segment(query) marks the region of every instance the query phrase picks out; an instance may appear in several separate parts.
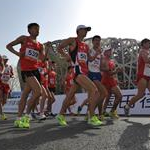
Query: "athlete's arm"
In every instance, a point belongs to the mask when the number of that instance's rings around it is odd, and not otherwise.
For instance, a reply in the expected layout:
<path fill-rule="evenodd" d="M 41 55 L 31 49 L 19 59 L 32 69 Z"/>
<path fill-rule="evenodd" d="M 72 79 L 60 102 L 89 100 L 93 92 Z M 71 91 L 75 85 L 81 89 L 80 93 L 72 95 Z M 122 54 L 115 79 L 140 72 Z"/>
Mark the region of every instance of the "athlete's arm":
<path fill-rule="evenodd" d="M 67 61 L 71 61 L 71 57 L 68 55 L 69 54 L 64 51 L 64 48 L 70 45 L 75 42 L 75 38 L 69 38 L 65 40 L 57 47 L 57 50 L 62 56 L 66 58 Z"/>
<path fill-rule="evenodd" d="M 104 72 L 108 72 L 109 71 L 109 67 L 104 57 L 102 56 L 101 55 L 101 59 L 100 62 L 101 60 L 100 65 L 100 70 Z"/>
<path fill-rule="evenodd" d="M 13 41 L 8 44 L 7 44 L 6 48 L 11 52 L 16 55 L 20 57 L 22 57 L 26 54 L 25 53 L 21 53 L 17 51 L 12 47 L 15 46 L 19 44 L 23 44 L 25 40 L 26 36 L 23 35 L 23 36 L 18 37 L 17 39 Z"/>
<path fill-rule="evenodd" d="M 44 43 L 43 47 L 44 51 L 42 49 L 42 54 L 43 56 L 42 59 L 43 57 L 42 61 L 45 61 L 47 59 L 48 53 L 49 51 L 53 50 L 52 45 L 50 41 L 49 41 L 45 43 Z M 44 54 L 44 52 L 45 52 L 45 53 Z"/>
<path fill-rule="evenodd" d="M 89 53 L 88 56 L 88 60 L 91 61 L 95 60 L 96 58 L 99 54 L 100 53 L 95 52 L 97 53 L 93 56 L 92 57 Z"/>
<path fill-rule="evenodd" d="M 39 52 L 39 59 L 44 62 L 46 58 L 44 49 L 44 45 L 41 44 L 41 50 Z"/>
<path fill-rule="evenodd" d="M 95 60 L 98 55 L 102 53 L 101 52 L 99 48 L 98 51 L 97 50 L 94 56 L 91 56 L 88 52 L 88 60 L 91 61 Z"/>

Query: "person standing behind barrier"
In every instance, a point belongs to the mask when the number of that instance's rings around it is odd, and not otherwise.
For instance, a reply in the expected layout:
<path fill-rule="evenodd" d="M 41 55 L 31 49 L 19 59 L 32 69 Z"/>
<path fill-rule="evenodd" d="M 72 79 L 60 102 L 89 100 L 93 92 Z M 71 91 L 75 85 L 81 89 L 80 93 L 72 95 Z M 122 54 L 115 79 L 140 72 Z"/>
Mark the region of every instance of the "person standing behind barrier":
<path fill-rule="evenodd" d="M 111 47 L 105 47 L 103 50 L 104 58 L 105 59 L 103 59 L 106 66 L 107 70 L 103 71 L 102 78 L 102 83 L 105 87 L 107 90 L 108 94 L 104 102 L 104 108 L 103 110 L 105 115 L 106 108 L 108 104 L 109 100 L 109 96 L 112 94 L 114 94 L 115 98 L 112 108 L 109 114 L 109 116 L 115 119 L 119 119 L 119 117 L 117 113 L 117 107 L 121 100 L 122 100 L 122 96 L 120 88 L 119 88 L 117 79 L 116 75 L 118 72 L 122 72 L 122 69 L 118 68 L 116 70 L 115 63 L 111 58 L 112 54 L 112 50 Z"/>
<path fill-rule="evenodd" d="M 63 41 L 58 47 L 57 49 L 60 54 L 66 58 L 66 60 L 70 62 L 74 67 L 74 74 L 75 72 L 74 80 L 75 82 L 71 88 L 69 92 L 69 94 L 67 94 L 65 99 L 62 105 L 59 115 L 56 116 L 56 118 L 61 126 L 67 126 L 67 123 L 65 118 L 64 115 L 66 112 L 66 110 L 70 104 L 70 102 L 72 99 L 78 88 L 78 86 L 80 86 L 85 89 L 88 93 L 89 107 L 89 118 L 88 123 L 91 125 L 97 126 L 101 125 L 101 121 L 95 115 L 95 108 L 98 103 L 98 100 L 99 94 L 98 90 L 94 84 L 87 76 L 88 72 L 88 68 L 87 64 L 88 60 L 88 56 L 89 48 L 87 44 L 83 41 L 86 36 L 87 32 L 91 30 L 91 27 L 87 27 L 84 25 L 79 25 L 76 30 L 77 36 L 78 37 L 68 38 L 68 39 Z M 69 46 L 69 51 L 70 55 L 64 51 L 65 46 L 66 47 Z"/>
<path fill-rule="evenodd" d="M 37 99 L 41 96 L 42 88 L 41 90 L 40 79 L 40 74 L 38 70 L 38 64 L 37 64 L 39 57 L 39 55 L 44 55 L 43 52 L 43 45 L 37 41 L 37 36 L 39 35 L 39 31 L 40 27 L 37 23 L 30 23 L 27 28 L 28 28 L 29 36 L 24 36 L 24 35 L 19 37 L 15 40 L 10 43 L 6 46 L 8 50 L 19 57 L 20 59 L 19 58 L 21 68 L 21 72 L 22 78 L 25 83 L 25 85 L 22 93 L 21 98 L 19 105 L 18 116 L 17 120 L 14 123 L 15 127 L 25 128 L 29 128 L 30 126 L 30 119 L 29 115 L 32 108 L 35 104 Z M 32 94 L 28 101 L 26 115 L 22 117 L 23 112 L 25 108 L 26 102 L 30 92 L 32 92 Z M 21 47 L 19 52 L 12 47 L 19 44 L 21 44 Z"/>
<path fill-rule="evenodd" d="M 134 104 L 140 99 L 144 96 L 146 88 L 150 91 L 150 40 L 146 38 L 141 41 L 141 48 L 139 52 L 137 64 L 137 94 L 129 100 L 128 105 L 127 103 L 124 107 L 124 111 L 126 116 L 129 116 L 130 111 L 130 107 Z"/>

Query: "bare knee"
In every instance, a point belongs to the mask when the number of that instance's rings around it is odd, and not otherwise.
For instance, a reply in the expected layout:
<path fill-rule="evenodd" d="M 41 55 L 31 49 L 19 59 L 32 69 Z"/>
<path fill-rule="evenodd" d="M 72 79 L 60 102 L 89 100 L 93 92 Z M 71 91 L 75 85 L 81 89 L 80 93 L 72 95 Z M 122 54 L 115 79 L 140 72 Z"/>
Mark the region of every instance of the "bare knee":
<path fill-rule="evenodd" d="M 37 88 L 33 90 L 33 95 L 37 98 L 41 96 L 42 94 L 42 88 L 40 87 L 35 87 Z"/>
<path fill-rule="evenodd" d="M 91 96 L 91 98 L 96 98 L 100 97 L 100 96 L 99 92 L 97 88 L 94 87 L 92 88 L 91 89 L 89 92 Z"/>

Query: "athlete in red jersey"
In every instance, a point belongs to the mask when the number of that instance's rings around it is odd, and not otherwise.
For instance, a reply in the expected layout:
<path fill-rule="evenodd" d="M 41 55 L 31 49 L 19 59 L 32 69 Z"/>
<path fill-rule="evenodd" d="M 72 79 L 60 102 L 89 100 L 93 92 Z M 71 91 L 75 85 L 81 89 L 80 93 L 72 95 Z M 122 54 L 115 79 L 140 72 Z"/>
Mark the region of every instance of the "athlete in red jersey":
<path fill-rule="evenodd" d="M 56 91 L 55 87 L 56 89 L 56 77 L 57 75 L 54 69 L 55 67 L 54 68 L 55 64 L 55 63 L 56 62 L 52 61 L 52 66 L 49 72 L 48 73 L 48 86 L 50 91 L 54 93 L 55 93 L 55 89 Z"/>
<path fill-rule="evenodd" d="M 64 86 L 65 84 L 64 91 L 66 93 L 68 93 L 70 89 L 73 84 L 74 80 L 73 82 L 74 77 L 73 68 L 72 66 L 69 66 L 67 70 L 68 70 L 66 76 L 65 77 Z"/>
<path fill-rule="evenodd" d="M 32 23 L 28 25 L 28 31 L 30 35 L 28 36 L 22 36 L 13 41 L 7 45 L 7 49 L 11 52 L 20 57 L 19 58 L 21 68 L 21 72 L 22 78 L 25 83 L 24 88 L 22 93 L 21 98 L 19 105 L 18 119 L 14 123 L 16 127 L 22 127 L 29 128 L 30 124 L 29 123 L 30 120 L 29 115 L 32 108 L 35 104 L 37 99 L 41 96 L 41 93 L 42 89 L 40 83 L 40 75 L 38 69 L 38 59 L 40 55 L 43 55 L 43 46 L 37 41 L 37 37 L 39 34 L 39 25 L 36 23 Z M 21 118 L 23 112 L 25 107 L 28 96 L 31 91 L 32 93 L 32 94 L 28 101 L 27 110 L 26 115 Z M 19 44 L 21 44 L 21 47 L 20 52 L 18 52 L 12 47 Z"/>
<path fill-rule="evenodd" d="M 67 73 L 64 79 L 63 83 L 64 89 L 64 93 L 67 95 L 69 92 L 74 82 L 73 80 L 74 78 L 73 67 L 71 66 L 69 66 L 67 70 Z M 70 107 L 71 106 L 75 104 L 76 103 L 76 99 L 75 94 L 72 98 L 71 102 L 70 100 L 70 106 L 69 105 L 68 110 L 70 114 L 70 115 L 74 115 L 74 113 L 72 112 Z"/>
<path fill-rule="evenodd" d="M 39 120 L 45 120 L 46 118 L 45 113 L 44 115 L 45 111 L 44 108 L 46 100 L 49 99 L 47 100 L 51 102 L 52 97 L 51 93 L 48 88 L 48 77 L 49 63 L 48 59 L 45 59 L 43 62 L 41 58 L 38 62 L 38 69 L 40 73 L 41 80 L 42 94 L 39 101 L 40 101 L 40 114 L 38 115 L 33 113 L 32 116 Z"/>
<path fill-rule="evenodd" d="M 65 40 L 59 45 L 57 49 L 66 59 L 68 61 L 74 66 L 75 79 L 74 77 L 74 79 L 76 83 L 75 85 L 74 83 L 69 92 L 69 94 L 67 94 L 62 106 L 60 113 L 57 117 L 56 117 L 60 125 L 65 126 L 67 125 L 67 123 L 64 116 L 62 115 L 66 113 L 66 110 L 70 104 L 70 101 L 74 95 L 78 87 L 79 86 L 83 87 L 88 93 L 88 97 L 90 105 L 89 106 L 90 117 L 88 123 L 92 125 L 100 125 L 101 123 L 98 118 L 94 115 L 95 108 L 98 102 L 98 98 L 99 94 L 98 95 L 98 90 L 92 81 L 86 76 L 88 72 L 88 68 L 87 64 L 88 58 L 88 54 L 89 48 L 87 44 L 83 41 L 84 37 L 86 37 L 87 32 L 91 30 L 91 27 L 87 27 L 84 25 L 79 25 L 76 30 L 77 34 L 77 38 L 70 38 L 66 40 Z M 68 46 L 70 47 L 69 52 L 69 54 L 64 51 L 63 49 Z"/>
<path fill-rule="evenodd" d="M 55 71 L 56 67 L 56 63 L 53 61 L 50 62 L 49 60 L 49 66 L 50 68 L 48 72 L 48 87 L 49 91 L 51 94 L 51 100 L 48 100 L 46 112 L 45 111 L 46 116 L 53 116 L 54 118 L 55 114 L 52 113 L 52 105 L 55 101 L 55 95 L 56 85 L 56 81 L 57 73 Z"/>
<path fill-rule="evenodd" d="M 108 96 L 105 100 L 104 105 L 104 115 L 108 104 L 110 95 L 113 93 L 115 95 L 115 99 L 113 105 L 113 106 L 109 114 L 111 118 L 118 119 L 119 117 L 117 113 L 117 107 L 122 98 L 122 95 L 119 87 L 118 87 L 116 74 L 117 74 L 118 71 L 122 71 L 121 70 L 120 68 L 116 69 L 115 64 L 115 63 L 111 58 L 112 53 L 112 49 L 108 47 L 107 46 L 104 50 L 104 56 L 103 61 L 104 59 L 107 70 L 103 71 L 102 78 L 102 83 L 106 88 L 108 92 Z"/>
<path fill-rule="evenodd" d="M 10 78 L 14 77 L 13 76 L 13 71 L 12 66 L 7 64 L 8 60 L 7 56 L 6 55 L 2 56 L 2 57 L 4 64 L 4 69 L 0 79 L 0 101 L 3 107 L 4 105 L 5 104 L 10 92 L 10 88 L 9 83 Z M 2 120 L 3 118 L 3 120 L 7 119 L 7 118 L 3 112 Z"/>
<path fill-rule="evenodd" d="M 148 39 L 143 39 L 141 42 L 141 47 L 138 58 L 137 71 L 137 90 L 138 88 L 137 94 L 133 97 L 131 99 L 124 107 L 124 111 L 126 116 L 129 116 L 129 112 L 131 105 L 135 104 L 136 102 L 144 96 L 145 89 L 148 88 L 149 92 L 150 90 L 150 40 Z"/>

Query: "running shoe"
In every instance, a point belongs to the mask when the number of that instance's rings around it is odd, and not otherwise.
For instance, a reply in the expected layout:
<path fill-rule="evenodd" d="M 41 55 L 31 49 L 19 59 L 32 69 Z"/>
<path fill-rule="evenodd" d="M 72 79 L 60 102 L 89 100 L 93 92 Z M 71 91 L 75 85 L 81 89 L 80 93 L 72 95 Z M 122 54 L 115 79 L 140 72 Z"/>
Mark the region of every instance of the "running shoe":
<path fill-rule="evenodd" d="M 118 115 L 116 110 L 114 111 L 110 111 L 109 116 L 114 119 L 119 119 L 119 115 Z"/>
<path fill-rule="evenodd" d="M 57 116 L 57 114 L 53 114 L 51 111 L 50 116 L 55 117 Z"/>
<path fill-rule="evenodd" d="M 14 126 L 17 127 L 19 127 L 20 122 L 20 118 L 19 120 L 15 120 L 14 122 Z"/>
<path fill-rule="evenodd" d="M 3 113 L 1 117 L 2 120 L 7 120 L 7 116 Z"/>
<path fill-rule="evenodd" d="M 22 124 L 23 123 L 23 128 L 30 128 L 30 118 L 29 115 L 26 115 L 21 118 L 20 124 Z M 22 125 L 21 125 L 22 126 Z"/>
<path fill-rule="evenodd" d="M 46 116 L 43 114 L 39 114 L 41 115 L 36 115 L 36 119 L 39 120 L 46 120 Z"/>
<path fill-rule="evenodd" d="M 52 112 L 44 112 L 44 114 L 47 118 L 52 117 L 53 117 L 53 118 L 57 116 L 57 114 L 53 114 Z"/>
<path fill-rule="evenodd" d="M 14 123 L 14 127 L 21 128 L 25 128 L 24 125 L 24 123 L 20 120 L 22 119 L 17 119 L 19 120 L 15 120 Z"/>
<path fill-rule="evenodd" d="M 67 123 L 65 117 L 62 115 L 58 114 L 56 117 L 56 118 L 58 122 L 61 126 L 67 126 Z"/>
<path fill-rule="evenodd" d="M 129 117 L 130 115 L 130 107 L 127 105 L 125 105 L 124 108 L 124 112 L 126 117 Z"/>
<path fill-rule="evenodd" d="M 36 120 L 36 116 L 37 114 L 33 112 L 32 112 L 30 116 L 31 121 L 34 120 Z"/>
<path fill-rule="evenodd" d="M 89 124 L 93 126 L 98 126 L 102 125 L 102 122 L 97 118 L 98 117 L 94 115 L 93 117 L 88 120 L 88 124 Z"/>

